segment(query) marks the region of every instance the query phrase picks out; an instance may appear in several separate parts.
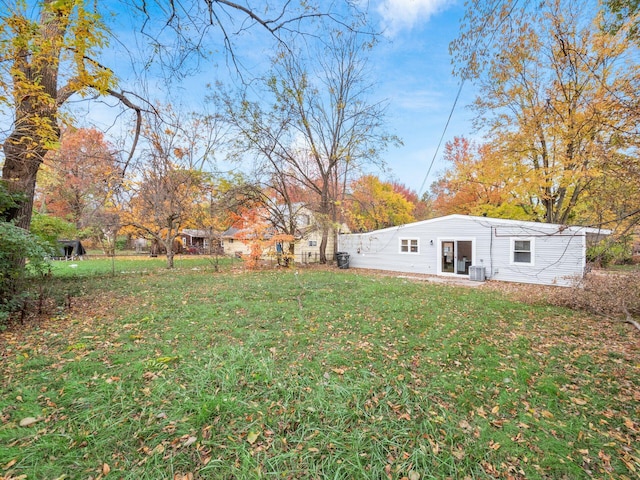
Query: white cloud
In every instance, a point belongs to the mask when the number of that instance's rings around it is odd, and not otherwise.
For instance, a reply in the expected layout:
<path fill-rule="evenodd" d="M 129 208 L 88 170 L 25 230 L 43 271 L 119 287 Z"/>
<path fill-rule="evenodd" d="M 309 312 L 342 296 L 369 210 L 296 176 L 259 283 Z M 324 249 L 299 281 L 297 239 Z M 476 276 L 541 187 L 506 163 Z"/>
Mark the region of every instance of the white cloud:
<path fill-rule="evenodd" d="M 448 5 L 454 3 L 450 0 L 383 0 L 376 9 L 382 18 L 382 25 L 387 36 L 393 36 L 401 30 L 405 29 L 410 30 L 417 24 L 428 21 L 431 16 L 442 10 Z"/>

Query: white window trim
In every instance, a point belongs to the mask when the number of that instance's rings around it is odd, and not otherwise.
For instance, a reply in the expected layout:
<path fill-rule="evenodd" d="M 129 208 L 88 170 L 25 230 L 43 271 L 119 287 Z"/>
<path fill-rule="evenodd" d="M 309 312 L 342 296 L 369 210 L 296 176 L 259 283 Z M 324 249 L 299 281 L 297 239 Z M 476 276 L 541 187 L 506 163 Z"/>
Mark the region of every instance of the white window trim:
<path fill-rule="evenodd" d="M 415 237 L 404 237 L 399 239 L 399 253 L 402 254 L 416 255 L 420 253 L 420 242 L 419 238 Z M 417 251 L 412 253 L 411 248 L 411 242 L 416 240 L 417 244 Z M 405 251 L 407 252 L 402 251 L 402 242 L 406 240 L 407 241 L 408 251 Z"/>
<path fill-rule="evenodd" d="M 510 257 L 510 264 L 518 266 L 535 266 L 535 238 L 528 237 L 528 238 L 515 237 L 511 237 L 510 242 L 510 249 L 509 253 Z M 530 241 L 530 247 L 531 261 L 526 263 L 524 262 L 515 262 L 515 241 Z"/>

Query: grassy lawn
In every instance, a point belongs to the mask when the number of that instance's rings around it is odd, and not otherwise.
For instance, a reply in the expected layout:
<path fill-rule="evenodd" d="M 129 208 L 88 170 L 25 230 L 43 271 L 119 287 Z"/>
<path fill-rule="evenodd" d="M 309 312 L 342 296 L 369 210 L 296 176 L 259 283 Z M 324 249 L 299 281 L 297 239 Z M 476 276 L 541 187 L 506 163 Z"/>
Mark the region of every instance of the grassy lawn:
<path fill-rule="evenodd" d="M 162 255 L 151 257 L 147 255 L 117 255 L 113 257 L 100 255 L 86 260 L 62 261 L 52 261 L 53 275 L 58 278 L 81 277 L 101 277 L 107 275 L 118 276 L 130 274 L 145 274 L 157 272 L 166 267 L 166 256 Z M 228 258 L 193 255 L 176 255 L 174 261 L 177 270 L 187 269 L 214 268 L 217 263 L 221 268 L 241 264 L 240 260 Z"/>
<path fill-rule="evenodd" d="M 163 269 L 162 259 L 112 268 L 109 259 L 57 264 L 51 290 L 73 292 L 70 309 L 60 309 L 57 316 L 0 334 L 0 477 L 35 479 L 87 478 L 162 479 L 316 478 L 320 479 L 637 478 L 640 466 L 640 336 L 628 325 L 608 323 L 559 308 L 518 304 L 496 290 L 459 288 L 336 269 L 311 269 L 251 272 L 228 268 L 218 273 L 206 259 L 180 259 L 174 272 Z"/>

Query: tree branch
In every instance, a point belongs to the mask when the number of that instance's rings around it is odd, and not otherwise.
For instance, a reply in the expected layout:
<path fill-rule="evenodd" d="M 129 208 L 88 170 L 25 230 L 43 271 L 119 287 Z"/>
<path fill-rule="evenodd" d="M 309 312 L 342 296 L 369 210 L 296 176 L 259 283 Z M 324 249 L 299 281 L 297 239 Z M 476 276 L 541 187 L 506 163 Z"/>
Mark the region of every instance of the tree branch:
<path fill-rule="evenodd" d="M 107 93 L 117 99 L 127 107 L 135 111 L 136 117 L 136 123 L 134 139 L 126 161 L 122 170 L 123 176 L 132 159 L 140 137 L 142 124 L 142 108 L 132 102 L 125 94 L 125 92 L 117 92 L 108 88 Z"/>
<path fill-rule="evenodd" d="M 634 320 L 631 314 L 627 308 L 626 305 L 622 305 L 621 308 L 626 317 L 624 320 L 621 320 L 622 322 L 631 324 L 633 326 L 640 331 L 640 324 Z"/>

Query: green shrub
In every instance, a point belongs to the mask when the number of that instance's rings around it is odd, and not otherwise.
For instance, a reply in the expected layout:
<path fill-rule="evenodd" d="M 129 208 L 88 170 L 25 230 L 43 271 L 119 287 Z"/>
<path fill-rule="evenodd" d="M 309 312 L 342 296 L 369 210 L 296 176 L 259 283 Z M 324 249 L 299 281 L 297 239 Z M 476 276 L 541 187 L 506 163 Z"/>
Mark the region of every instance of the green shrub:
<path fill-rule="evenodd" d="M 5 221 L 0 221 L 0 326 L 4 324 L 11 312 L 23 307 L 27 301 L 38 294 L 30 287 L 38 283 L 33 281 L 48 275 L 50 268 L 47 258 L 51 252 L 49 246 L 39 239 L 25 230 Z"/>
<path fill-rule="evenodd" d="M 77 237 L 78 232 L 75 226 L 71 223 L 60 218 L 47 215 L 34 213 L 31 224 L 31 233 L 43 240 L 53 248 L 57 248 L 57 241 L 63 239 L 73 239 Z"/>
<path fill-rule="evenodd" d="M 122 251 L 128 248 L 128 238 L 125 236 L 118 236 L 115 243 L 115 249 L 119 251 Z"/>
<path fill-rule="evenodd" d="M 604 240 L 597 244 L 589 247 L 586 253 L 588 262 L 603 267 L 605 267 L 616 264 L 626 264 L 631 263 L 632 257 L 632 250 L 631 243 L 627 237 L 621 237 L 613 240 Z"/>
<path fill-rule="evenodd" d="M 47 258 L 51 252 L 50 245 L 29 232 L 6 221 L 5 212 L 16 205 L 16 200 L 19 194 L 12 194 L 8 192 L 4 183 L 0 181 L 0 327 L 5 324 L 11 312 L 23 307 L 30 298 L 34 296 L 34 291 L 29 288 L 38 283 L 33 280 L 48 275 L 50 270 Z"/>

